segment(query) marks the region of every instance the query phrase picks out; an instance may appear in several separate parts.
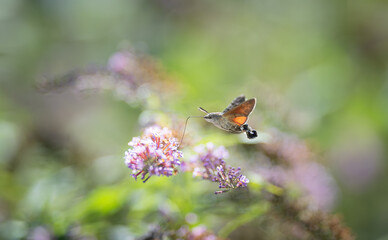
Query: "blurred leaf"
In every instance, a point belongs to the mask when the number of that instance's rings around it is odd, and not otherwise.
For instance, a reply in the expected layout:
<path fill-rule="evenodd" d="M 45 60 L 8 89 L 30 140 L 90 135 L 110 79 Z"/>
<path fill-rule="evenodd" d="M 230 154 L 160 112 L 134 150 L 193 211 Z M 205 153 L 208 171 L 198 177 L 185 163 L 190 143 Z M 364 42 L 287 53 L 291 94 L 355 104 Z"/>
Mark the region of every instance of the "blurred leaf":
<path fill-rule="evenodd" d="M 100 187 L 94 190 L 86 199 L 81 202 L 74 208 L 74 212 L 77 219 L 86 219 L 90 221 L 97 217 L 101 217 L 112 214 L 119 210 L 122 207 L 126 200 L 126 195 L 128 191 L 124 188 L 120 186 L 107 186 L 103 187 Z"/>
<path fill-rule="evenodd" d="M 235 218 L 227 223 L 218 233 L 220 237 L 227 238 L 234 230 L 243 225 L 253 220 L 258 217 L 259 217 L 267 211 L 269 207 L 269 203 L 261 203 L 259 204 L 253 205 L 249 208 L 247 209 L 246 213 L 243 214 Z"/>

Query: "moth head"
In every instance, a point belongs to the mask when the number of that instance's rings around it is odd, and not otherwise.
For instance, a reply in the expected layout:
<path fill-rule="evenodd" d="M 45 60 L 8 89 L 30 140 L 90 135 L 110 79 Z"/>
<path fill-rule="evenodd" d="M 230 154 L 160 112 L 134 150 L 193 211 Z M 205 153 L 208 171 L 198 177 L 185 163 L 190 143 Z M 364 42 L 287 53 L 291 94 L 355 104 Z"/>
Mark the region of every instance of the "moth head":
<path fill-rule="evenodd" d="M 212 123 L 216 120 L 220 118 L 222 116 L 218 113 L 210 113 L 201 107 L 199 107 L 199 110 L 207 114 L 204 117 L 204 118 L 207 122 L 211 122 Z"/>
<path fill-rule="evenodd" d="M 221 115 L 217 113 L 208 113 L 208 114 L 204 116 L 204 118 L 207 122 L 211 122 L 211 123 L 219 119 L 220 117 L 221 119 Z"/>

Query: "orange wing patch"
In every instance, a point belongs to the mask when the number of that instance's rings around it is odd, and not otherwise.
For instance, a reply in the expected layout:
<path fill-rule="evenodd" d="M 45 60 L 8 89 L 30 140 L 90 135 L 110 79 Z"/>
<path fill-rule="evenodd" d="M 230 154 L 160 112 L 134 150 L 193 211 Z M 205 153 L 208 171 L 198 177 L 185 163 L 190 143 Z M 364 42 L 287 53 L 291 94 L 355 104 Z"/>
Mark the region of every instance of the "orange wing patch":
<path fill-rule="evenodd" d="M 232 122 L 240 126 L 244 124 L 247 121 L 250 114 L 253 110 L 256 104 L 256 100 L 257 99 L 253 98 L 248 100 L 233 108 L 227 112 L 224 113 L 223 116 L 225 118 L 230 122 Z"/>
<path fill-rule="evenodd" d="M 232 121 L 237 124 L 239 125 L 243 125 L 247 120 L 247 117 L 243 116 L 238 116 L 240 117 L 235 117 Z"/>

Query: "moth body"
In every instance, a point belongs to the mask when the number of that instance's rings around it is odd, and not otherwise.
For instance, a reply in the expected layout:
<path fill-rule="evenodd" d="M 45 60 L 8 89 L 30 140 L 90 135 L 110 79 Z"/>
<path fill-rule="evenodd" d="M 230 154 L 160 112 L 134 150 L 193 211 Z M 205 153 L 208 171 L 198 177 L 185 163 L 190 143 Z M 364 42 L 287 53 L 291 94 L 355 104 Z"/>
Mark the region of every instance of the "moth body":
<path fill-rule="evenodd" d="M 212 123 L 215 126 L 221 129 L 231 133 L 239 133 L 243 132 L 243 131 L 240 126 L 232 122 L 231 122 L 222 116 L 223 114 L 220 112 L 213 112 L 215 113 L 210 113 L 203 117 L 208 122 Z"/>

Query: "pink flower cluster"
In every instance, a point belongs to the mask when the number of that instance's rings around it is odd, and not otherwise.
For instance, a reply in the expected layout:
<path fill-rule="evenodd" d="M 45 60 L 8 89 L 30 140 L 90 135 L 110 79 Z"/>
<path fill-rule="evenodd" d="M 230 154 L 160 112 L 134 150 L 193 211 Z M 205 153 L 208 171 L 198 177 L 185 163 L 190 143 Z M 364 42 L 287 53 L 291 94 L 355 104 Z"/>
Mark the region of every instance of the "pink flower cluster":
<path fill-rule="evenodd" d="M 210 232 L 205 226 L 201 225 L 198 226 L 190 230 L 187 226 L 184 226 L 182 227 L 178 230 L 176 235 L 177 239 L 197 240 L 221 240 L 222 238 L 217 237 L 214 233 Z"/>
<path fill-rule="evenodd" d="M 248 178 L 241 174 L 241 169 L 232 167 L 225 164 L 224 158 L 228 158 L 229 154 L 226 149 L 222 146 L 216 148 L 212 143 L 208 143 L 206 146 L 202 145 L 198 146 L 195 150 L 198 154 L 191 159 L 191 163 L 194 165 L 193 176 L 200 176 L 204 179 L 210 180 L 219 183 L 219 188 L 224 190 L 214 192 L 217 194 L 225 192 L 231 189 L 242 187 L 246 187 L 249 182 Z"/>
<path fill-rule="evenodd" d="M 142 137 L 135 137 L 127 144 L 132 147 L 125 152 L 125 163 L 133 172 L 132 176 L 136 179 L 140 174 L 143 182 L 146 182 L 150 177 L 154 175 L 158 176 L 162 175 L 166 176 L 170 176 L 177 173 L 178 171 L 177 167 L 181 164 L 180 160 L 183 156 L 182 152 L 177 149 L 178 144 L 177 140 L 173 137 L 172 132 L 168 129 L 157 126 L 153 126 L 146 129 Z"/>

